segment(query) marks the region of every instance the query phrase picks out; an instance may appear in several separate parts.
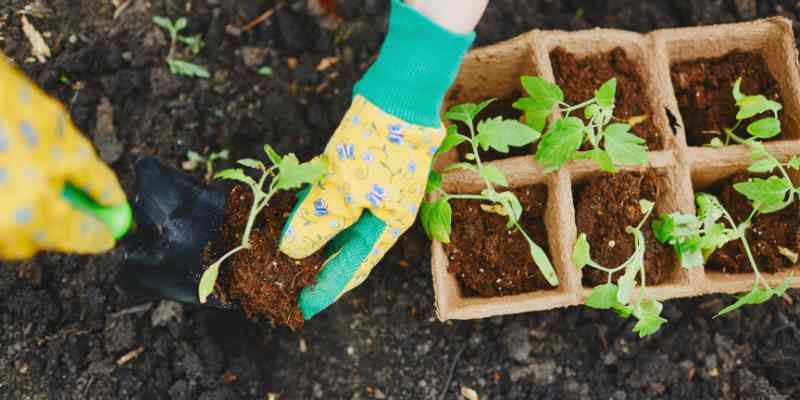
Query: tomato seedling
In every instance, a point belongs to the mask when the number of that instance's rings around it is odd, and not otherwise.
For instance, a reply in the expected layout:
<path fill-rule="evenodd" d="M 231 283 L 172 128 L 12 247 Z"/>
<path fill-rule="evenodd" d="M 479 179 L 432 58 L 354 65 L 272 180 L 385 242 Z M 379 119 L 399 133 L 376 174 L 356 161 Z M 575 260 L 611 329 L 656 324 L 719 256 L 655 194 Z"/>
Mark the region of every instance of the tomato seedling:
<path fill-rule="evenodd" d="M 185 36 L 179 33 L 186 28 L 188 22 L 185 17 L 178 18 L 173 22 L 169 18 L 158 16 L 154 16 L 152 22 L 168 31 L 170 35 L 170 48 L 166 60 L 171 72 L 174 74 L 192 77 L 209 78 L 210 75 L 207 69 L 199 65 L 183 60 L 176 58 L 176 47 L 179 42 L 186 45 L 192 56 L 197 55 L 204 45 L 201 35 Z"/>

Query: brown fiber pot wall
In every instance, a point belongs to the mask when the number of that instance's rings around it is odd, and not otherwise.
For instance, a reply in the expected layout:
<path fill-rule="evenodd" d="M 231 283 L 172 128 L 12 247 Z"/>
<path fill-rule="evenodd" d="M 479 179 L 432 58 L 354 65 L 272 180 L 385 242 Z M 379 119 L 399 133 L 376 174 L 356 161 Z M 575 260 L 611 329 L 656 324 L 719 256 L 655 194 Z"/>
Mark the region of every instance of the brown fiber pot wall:
<path fill-rule="evenodd" d="M 550 31 L 532 31 L 505 42 L 475 50 L 469 53 L 445 102 L 445 109 L 458 103 L 480 101 L 490 97 L 505 97 L 519 90 L 519 76 L 526 74 L 538 75 L 553 82 L 549 52 L 559 46 L 580 57 L 622 47 L 629 58 L 639 65 L 654 112 L 653 121 L 663 141 L 664 150 L 651 152 L 648 166 L 622 170 L 654 169 L 668 184 L 658 201 L 660 211 L 694 212 L 694 194 L 711 183 L 747 168 L 749 161 L 746 147 L 730 146 L 720 149 L 688 147 L 670 78 L 670 65 L 680 61 L 721 56 L 734 49 L 762 51 L 770 70 L 780 85 L 787 124 L 786 140 L 767 143 L 769 150 L 784 160 L 800 153 L 800 77 L 791 23 L 783 18 L 776 17 L 745 23 L 654 31 L 645 35 L 624 31 L 600 29 L 572 32 Z M 432 242 L 432 272 L 438 316 L 441 320 L 479 318 L 583 304 L 591 289 L 581 286 L 581 273 L 571 262 L 571 250 L 577 236 L 572 191 L 574 185 L 600 173 L 591 161 L 570 162 L 557 172 L 546 175 L 532 157 L 514 157 L 492 162 L 506 174 L 513 188 L 545 182 L 548 188 L 548 201 L 545 220 L 552 260 L 561 282 L 557 288 L 510 296 L 484 298 L 464 296 L 455 277 L 447 272 L 448 260 L 441 243 Z M 753 281 L 752 274 L 727 274 L 696 268 L 686 271 L 676 265 L 674 274 L 666 283 L 647 288 L 652 295 L 662 300 L 711 293 L 734 293 L 749 290 Z M 481 181 L 477 174 L 465 171 L 444 173 L 444 189 L 452 193 L 468 193 L 480 191 Z M 772 283 L 789 277 L 791 287 L 800 287 L 800 275 L 783 272 L 763 275 Z M 675 117 L 679 126 L 673 132 L 666 111 Z M 452 154 L 439 161 L 438 167 L 454 161 Z"/>

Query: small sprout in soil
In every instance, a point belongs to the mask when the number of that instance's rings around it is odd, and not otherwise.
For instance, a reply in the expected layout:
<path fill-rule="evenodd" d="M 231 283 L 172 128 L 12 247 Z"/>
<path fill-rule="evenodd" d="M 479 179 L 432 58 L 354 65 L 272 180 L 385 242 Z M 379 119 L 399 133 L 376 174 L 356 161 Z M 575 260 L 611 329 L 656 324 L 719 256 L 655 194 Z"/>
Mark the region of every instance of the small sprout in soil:
<path fill-rule="evenodd" d="M 240 168 L 223 170 L 215 175 L 215 179 L 226 179 L 238 181 L 249 186 L 253 194 L 253 200 L 252 204 L 240 245 L 229 251 L 205 270 L 200 280 L 198 291 L 200 302 L 205 303 L 209 295 L 213 293 L 220 266 L 228 258 L 240 251 L 250 248 L 249 238 L 257 216 L 268 205 L 270 200 L 278 191 L 297 189 L 306 184 L 314 184 L 325 174 L 327 167 L 325 159 L 320 157 L 305 163 L 300 163 L 295 155 L 291 153 L 285 156 L 280 155 L 268 145 L 265 145 L 264 150 L 272 166 L 268 167 L 260 161 L 252 159 L 243 159 L 236 161 L 242 165 L 260 172 L 260 177 L 256 180 L 245 174 L 244 170 Z M 271 177 L 267 192 L 263 189 L 268 177 Z"/>
<path fill-rule="evenodd" d="M 479 194 L 448 194 L 442 188 L 442 176 L 433 170 L 430 174 L 426 189 L 428 193 L 436 193 L 440 196 L 432 201 L 424 201 L 419 212 L 422 226 L 430 238 L 445 243 L 450 243 L 452 211 L 449 201 L 455 199 L 473 200 L 488 202 L 493 205 L 483 204 L 481 208 L 487 212 L 492 212 L 508 217 L 507 227 L 516 229 L 527 241 L 533 260 L 547 281 L 553 286 L 557 286 L 559 281 L 554 269 L 546 254 L 530 237 L 523 229 L 519 223 L 522 212 L 522 206 L 518 198 L 510 191 L 496 191 L 495 186 L 509 187 L 509 184 L 504 174 L 494 165 L 482 163 L 478 148 L 485 151 L 491 148 L 502 153 L 509 153 L 509 147 L 520 147 L 528 145 L 539 139 L 540 135 L 538 131 L 520 122 L 500 117 L 490 118 L 480 121 L 475 127 L 474 120 L 479 113 L 495 99 L 490 99 L 479 104 L 467 103 L 452 107 L 445 115 L 450 120 L 463 122 L 469 130 L 469 136 L 460 134 L 455 124 L 449 126 L 447 134 L 436 155 L 442 154 L 464 142 L 468 142 L 472 148 L 466 159 L 473 161 L 450 164 L 444 171 L 460 169 L 476 172 L 484 181 L 485 189 Z"/>
<path fill-rule="evenodd" d="M 272 68 L 268 66 L 263 66 L 258 70 L 258 74 L 263 75 L 261 76 L 266 76 L 268 77 L 272 75 Z"/>
<path fill-rule="evenodd" d="M 631 125 L 627 123 L 614 122 L 613 112 L 616 93 L 616 79 L 614 78 L 604 83 L 595 93 L 594 97 L 582 103 L 572 106 L 564 102 L 564 93 L 558 86 L 539 77 L 523 76 L 521 82 L 528 95 L 516 101 L 512 106 L 524 112 L 525 122 L 538 132 L 545 132 L 535 155 L 536 160 L 548 171 L 558 170 L 565 162 L 574 159 L 592 159 L 604 170 L 612 173 L 617 171 L 616 165 L 645 165 L 648 160 L 647 149 L 645 140 L 631 133 Z M 547 125 L 547 118 L 555 111 L 562 112 L 562 117 L 553 120 Z M 583 109 L 583 119 L 571 115 L 571 112 Z M 578 151 L 584 143 L 591 144 L 591 150 Z"/>
<path fill-rule="evenodd" d="M 168 66 L 173 74 L 192 77 L 209 78 L 210 74 L 206 68 L 188 61 L 182 60 L 176 58 L 176 48 L 178 43 L 184 43 L 192 56 L 197 55 L 204 45 L 201 35 L 185 36 L 179 33 L 186 28 L 188 22 L 185 17 L 178 18 L 173 22 L 168 18 L 154 15 L 153 20 L 155 24 L 167 30 L 170 34 L 170 49 L 166 59 Z"/>
<path fill-rule="evenodd" d="M 182 167 L 186 170 L 191 171 L 195 169 L 201 164 L 204 164 L 206 173 L 204 177 L 207 182 L 211 180 L 214 174 L 214 161 L 219 160 L 227 160 L 229 156 L 229 149 L 224 149 L 218 152 L 213 152 L 206 156 L 201 155 L 194 151 L 187 151 L 187 161 L 182 162 Z"/>
<path fill-rule="evenodd" d="M 720 311 L 715 318 L 728 313 L 748 304 L 760 304 L 765 302 L 773 296 L 782 296 L 788 286 L 788 279 L 774 289 L 761 274 L 753 256 L 746 234 L 747 229 L 751 226 L 752 218 L 759 212 L 757 206 L 746 220 L 737 225 L 730 213 L 726 210 L 715 196 L 700 192 L 696 197 L 696 202 L 698 206 L 698 216 L 677 213 L 661 215 L 660 219 L 653 222 L 653 231 L 658 241 L 670 244 L 674 247 L 685 268 L 701 265 L 713 252 L 729 242 L 737 239 L 741 241 L 746 255 L 755 275 L 755 282 L 750 292 L 742 296 L 734 303 Z M 721 218 L 724 222 L 718 222 Z"/>
<path fill-rule="evenodd" d="M 708 145 L 712 147 L 719 147 L 730 144 L 731 140 L 739 144 L 745 144 L 751 141 L 762 139 L 768 139 L 776 136 L 781 133 L 781 128 L 779 116 L 779 112 L 782 108 L 781 104 L 772 100 L 767 99 L 764 95 L 759 94 L 755 95 L 745 95 L 740 90 L 742 78 L 740 77 L 735 83 L 733 87 L 732 92 L 738 111 L 736 115 L 736 124 L 732 127 L 723 129 L 725 134 L 725 143 L 717 137 Z M 744 139 L 735 133 L 741 126 L 743 121 L 765 113 L 770 115 L 749 123 L 745 130 L 752 136 L 748 139 Z"/>
<path fill-rule="evenodd" d="M 641 229 L 654 209 L 654 203 L 644 199 L 639 201 L 641 210 L 644 215 L 641 221 L 636 227 L 628 226 L 625 231 L 634 236 L 635 249 L 632 255 L 622 264 L 616 267 L 603 267 L 591 259 L 590 250 L 590 245 L 584 233 L 580 233 L 573 250 L 573 261 L 578 268 L 590 267 L 608 273 L 608 283 L 594 287 L 586 301 L 586 305 L 593 308 L 606 310 L 611 309 L 624 318 L 628 318 L 631 314 L 639 320 L 632 330 L 642 337 L 655 333 L 667 320 L 661 317 L 662 304 L 647 294 L 646 286 L 644 256 L 646 243 L 644 235 Z M 640 276 L 640 295 L 631 303 L 633 292 L 637 283 L 637 276 Z M 617 280 L 617 284 L 612 282 L 613 274 L 624 270 L 623 275 Z"/>

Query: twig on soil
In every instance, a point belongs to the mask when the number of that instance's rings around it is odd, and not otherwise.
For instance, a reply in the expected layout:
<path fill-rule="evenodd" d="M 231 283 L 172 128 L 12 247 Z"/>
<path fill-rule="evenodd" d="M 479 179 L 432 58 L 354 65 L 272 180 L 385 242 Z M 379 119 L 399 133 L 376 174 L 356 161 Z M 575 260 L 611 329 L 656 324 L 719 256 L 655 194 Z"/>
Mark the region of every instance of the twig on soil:
<path fill-rule="evenodd" d="M 144 346 L 139 346 L 139 347 L 127 353 L 119 358 L 116 362 L 117 366 L 121 366 L 125 364 L 138 357 L 144 350 Z"/>
<path fill-rule="evenodd" d="M 456 354 L 452 363 L 449 368 L 448 376 L 439 399 L 444 400 L 447 394 L 454 375 L 455 370 L 456 366 L 467 347 L 469 343 L 465 343 L 461 348 Z"/>
<path fill-rule="evenodd" d="M 276 5 L 263 13 L 245 25 L 240 29 L 240 32 L 246 32 L 254 28 L 258 25 L 263 22 L 271 16 L 279 5 Z"/>
<path fill-rule="evenodd" d="M 147 303 L 127 308 L 114 313 L 109 316 L 112 318 L 117 318 L 124 315 L 135 314 L 147 311 L 154 305 L 151 301 Z"/>

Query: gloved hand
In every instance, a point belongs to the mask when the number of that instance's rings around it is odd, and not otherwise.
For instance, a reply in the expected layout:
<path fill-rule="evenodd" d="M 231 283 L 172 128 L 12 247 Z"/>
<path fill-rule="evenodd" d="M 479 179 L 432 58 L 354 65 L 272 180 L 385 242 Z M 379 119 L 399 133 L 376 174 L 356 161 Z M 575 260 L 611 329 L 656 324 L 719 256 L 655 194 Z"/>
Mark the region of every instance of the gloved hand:
<path fill-rule="evenodd" d="M 0 53 L 0 259 L 15 260 L 29 257 L 39 250 L 52 250 L 81 253 L 95 253 L 110 249 L 115 244 L 112 232 L 100 219 L 75 207 L 76 203 L 90 204 L 84 193 L 103 206 L 127 205 L 125 195 L 112 171 L 98 158 L 92 146 L 73 126 L 67 113 L 59 103 L 42 92 L 20 72 L 6 62 Z"/>
<path fill-rule="evenodd" d="M 318 277 L 317 284 L 304 290 L 299 299 L 299 306 L 305 318 L 309 319 L 362 282 L 377 263 L 413 223 L 423 196 L 433 157 L 446 133 L 438 115 L 446 91 L 453 81 L 464 55 L 474 39 L 474 33 L 457 34 L 444 29 L 399 0 L 392 0 L 388 33 L 378 58 L 355 88 L 352 105 L 324 151 L 329 163 L 329 173 L 322 181 L 300 194 L 299 201 L 284 230 L 280 250 L 294 258 L 305 258 L 328 244 L 326 251 L 329 258 Z"/>

